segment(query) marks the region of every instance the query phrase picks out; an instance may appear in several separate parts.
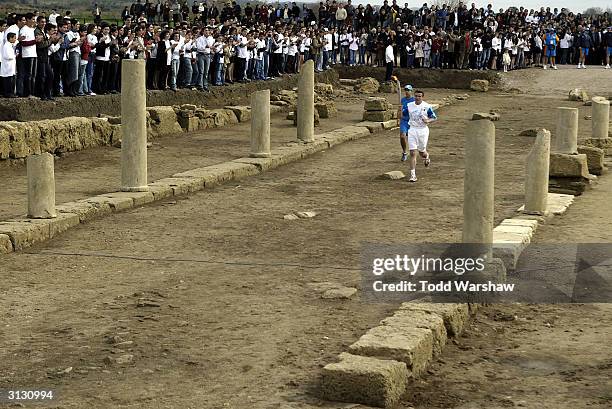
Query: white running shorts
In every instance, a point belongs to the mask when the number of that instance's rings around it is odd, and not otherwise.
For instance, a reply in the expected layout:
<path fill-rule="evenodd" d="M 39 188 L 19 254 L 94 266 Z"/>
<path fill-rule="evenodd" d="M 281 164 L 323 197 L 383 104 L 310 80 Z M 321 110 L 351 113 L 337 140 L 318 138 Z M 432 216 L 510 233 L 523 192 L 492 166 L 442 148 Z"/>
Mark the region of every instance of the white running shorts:
<path fill-rule="evenodd" d="M 417 150 L 421 152 L 425 151 L 427 147 L 429 132 L 429 127 L 421 128 L 417 128 L 411 127 L 408 131 L 407 141 L 408 141 L 409 150 Z"/>

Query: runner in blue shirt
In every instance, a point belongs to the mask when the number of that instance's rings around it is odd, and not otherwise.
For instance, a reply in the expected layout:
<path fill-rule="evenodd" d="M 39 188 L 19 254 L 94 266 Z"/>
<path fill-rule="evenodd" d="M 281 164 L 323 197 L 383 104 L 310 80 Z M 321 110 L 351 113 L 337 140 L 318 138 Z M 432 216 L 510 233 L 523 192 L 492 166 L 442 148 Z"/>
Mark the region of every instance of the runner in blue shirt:
<path fill-rule="evenodd" d="M 413 87 L 410 85 L 405 85 L 404 89 L 405 93 L 405 97 L 401 98 L 401 107 L 398 112 L 398 117 L 400 129 L 400 141 L 402 149 L 402 154 L 401 161 L 407 161 L 407 139 L 408 131 L 410 127 L 409 123 L 409 119 L 408 104 L 415 100 L 412 94 L 413 92 Z"/>

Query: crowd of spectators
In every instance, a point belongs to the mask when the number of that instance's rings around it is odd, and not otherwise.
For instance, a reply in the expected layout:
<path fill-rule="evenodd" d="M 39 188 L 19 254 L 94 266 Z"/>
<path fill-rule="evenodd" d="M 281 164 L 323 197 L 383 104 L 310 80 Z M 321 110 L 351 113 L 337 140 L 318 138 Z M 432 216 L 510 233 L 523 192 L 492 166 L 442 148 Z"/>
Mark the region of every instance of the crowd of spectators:
<path fill-rule="evenodd" d="M 168 1 L 153 3 L 139 0 L 123 10 L 120 22 L 104 22 L 99 6 L 94 6 L 92 23 L 79 22 L 67 11 L 63 17 L 54 11 L 49 14 L 34 11 L 24 14 L 9 14 L 0 25 L 0 76 L 2 80 L 2 94 L 6 97 L 37 97 L 49 101 L 59 96 L 75 96 L 116 93 L 120 90 L 120 64 L 122 59 L 146 59 L 148 89 L 190 88 L 207 91 L 212 87 L 235 82 L 263 81 L 287 74 L 297 73 L 305 60 L 312 59 L 319 72 L 337 64 L 387 66 L 387 78 L 394 68 L 407 68 L 493 70 L 510 70 L 536 66 L 556 68 L 557 64 L 573 64 L 580 68 L 599 65 L 609 69 L 612 50 L 612 20 L 607 12 L 595 15 L 583 15 L 562 8 L 531 10 L 521 7 L 495 10 L 491 4 L 484 8 L 458 3 L 457 7 L 424 5 L 417 8 L 386 1 L 380 6 L 326 0 L 313 7 L 290 4 L 251 4 Z"/>

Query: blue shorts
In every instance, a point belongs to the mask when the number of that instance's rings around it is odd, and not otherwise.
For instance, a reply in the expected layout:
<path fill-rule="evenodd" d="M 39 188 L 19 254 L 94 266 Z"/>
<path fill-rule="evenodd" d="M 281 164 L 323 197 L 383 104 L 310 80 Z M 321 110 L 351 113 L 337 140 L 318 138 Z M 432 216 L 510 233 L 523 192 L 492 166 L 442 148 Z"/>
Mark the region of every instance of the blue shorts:
<path fill-rule="evenodd" d="M 554 48 L 547 48 L 546 56 L 549 57 L 556 57 L 556 49 Z"/>
<path fill-rule="evenodd" d="M 581 48 L 582 51 L 584 56 L 588 56 L 589 54 L 589 48 Z"/>
<path fill-rule="evenodd" d="M 612 47 L 607 47 L 607 55 L 611 55 L 612 57 Z"/>
<path fill-rule="evenodd" d="M 410 128 L 409 123 L 408 121 L 401 120 L 400 123 L 400 133 L 403 134 L 407 135 L 409 128 Z"/>

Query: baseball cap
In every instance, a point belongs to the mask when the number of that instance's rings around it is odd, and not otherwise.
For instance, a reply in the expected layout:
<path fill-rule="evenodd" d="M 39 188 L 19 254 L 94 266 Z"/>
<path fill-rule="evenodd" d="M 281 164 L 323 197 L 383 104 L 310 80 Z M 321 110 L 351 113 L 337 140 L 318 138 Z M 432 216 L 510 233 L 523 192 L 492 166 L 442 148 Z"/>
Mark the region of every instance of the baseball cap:
<path fill-rule="evenodd" d="M 404 90 L 410 91 L 414 90 L 413 89 L 412 85 L 408 84 L 404 86 Z"/>

